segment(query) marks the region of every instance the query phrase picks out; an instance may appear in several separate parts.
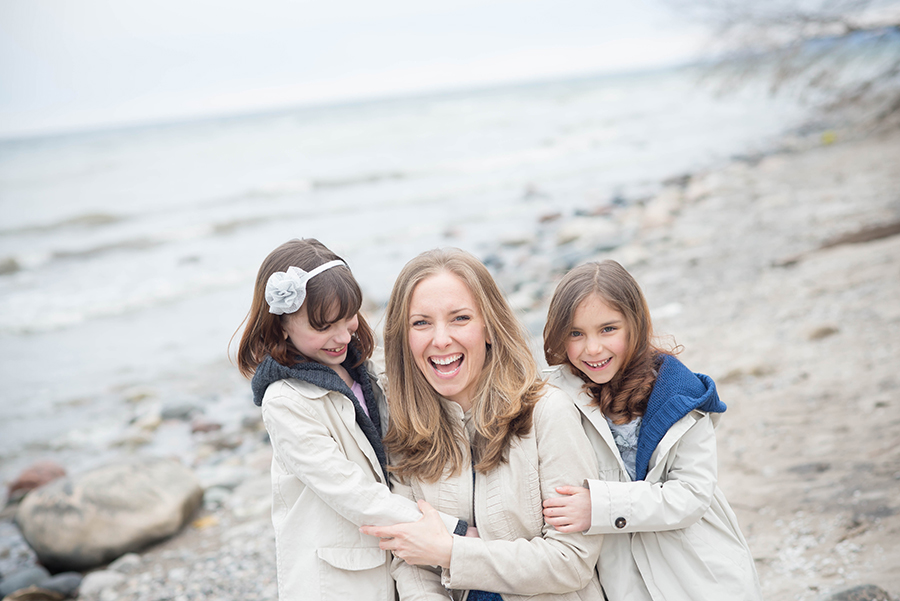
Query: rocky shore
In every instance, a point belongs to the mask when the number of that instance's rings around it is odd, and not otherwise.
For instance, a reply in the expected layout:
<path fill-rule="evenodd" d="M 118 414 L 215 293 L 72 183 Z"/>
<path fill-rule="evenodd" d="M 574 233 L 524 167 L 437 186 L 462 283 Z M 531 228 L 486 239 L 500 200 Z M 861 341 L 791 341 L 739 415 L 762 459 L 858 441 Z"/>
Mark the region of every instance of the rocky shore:
<path fill-rule="evenodd" d="M 534 351 L 540 357 L 540 331 L 555 282 L 568 268 L 586 260 L 612 258 L 621 262 L 641 282 L 653 312 L 656 330 L 684 347 L 681 357 L 686 364 L 715 378 L 728 408 L 718 432 L 720 485 L 733 505 L 755 557 L 767 600 L 820 600 L 859 585 L 876 585 L 897 599 L 900 588 L 900 372 L 900 129 L 882 132 L 829 131 L 784 140 L 783 147 L 765 156 L 739 158 L 723 168 L 672 179 L 652 198 L 616 199 L 569 214 L 547 214 L 520 236 L 500 241 L 482 255 L 535 337 Z M 225 361 L 183 386 L 184 397 L 196 390 L 246 398 L 247 412 L 241 420 L 220 424 L 201 404 L 161 403 L 147 407 L 136 400 L 135 419 L 124 428 L 119 447 L 123 456 L 165 452 L 167 435 L 190 429 L 194 445 L 179 459 L 192 469 L 204 493 L 203 502 L 174 537 L 126 554 L 105 567 L 85 572 L 79 599 L 147 601 L 217 599 L 276 600 L 273 530 L 270 523 L 269 446 L 246 384 Z M 0 513 L 0 590 L 37 561 L 13 523 L 15 504 Z"/>

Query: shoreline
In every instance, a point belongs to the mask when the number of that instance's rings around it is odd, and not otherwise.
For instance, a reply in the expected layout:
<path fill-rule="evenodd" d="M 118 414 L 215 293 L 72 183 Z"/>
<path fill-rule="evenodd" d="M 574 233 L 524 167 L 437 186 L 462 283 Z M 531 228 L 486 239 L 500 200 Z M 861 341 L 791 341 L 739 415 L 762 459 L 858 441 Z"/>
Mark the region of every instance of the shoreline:
<path fill-rule="evenodd" d="M 720 485 L 735 510 L 754 555 L 766 599 L 810 599 L 859 584 L 875 584 L 900 597 L 900 576 L 893 573 L 900 562 L 900 506 L 895 498 L 900 474 L 897 427 L 900 423 L 900 377 L 896 372 L 900 331 L 900 235 L 826 246 L 841 236 L 900 221 L 900 130 L 864 135 L 838 129 L 834 143 L 823 144 L 817 135 L 787 137 L 779 151 L 735 160 L 722 167 L 669 180 L 654 197 L 619 206 L 612 201 L 584 214 L 545 216 L 524 239 L 502 242 L 483 258 L 532 333 L 538 338 L 554 283 L 572 263 L 612 257 L 634 274 L 648 298 L 658 334 L 670 334 L 685 348 L 680 357 L 690 368 L 713 376 L 728 407 L 719 430 Z M 274 599 L 274 541 L 269 513 L 268 448 L 260 421 L 237 415 L 217 433 L 195 434 L 189 460 L 208 492 L 202 509 L 182 532 L 116 566 L 127 578 L 115 587 L 115 598 L 142 600 L 170 596 Z M 148 452 L 147 442 L 185 429 L 185 420 L 163 420 L 161 403 L 135 411 L 160 416 L 124 434 L 123 452 Z M 217 395 L 245 398 L 250 412 L 249 384 L 225 371 L 236 369 L 222 361 L 191 382 L 181 382 L 186 397 L 218 380 Z M 229 449 L 228 437 L 240 436 L 240 444 Z M 532 348 L 540 360 L 538 340 Z"/>

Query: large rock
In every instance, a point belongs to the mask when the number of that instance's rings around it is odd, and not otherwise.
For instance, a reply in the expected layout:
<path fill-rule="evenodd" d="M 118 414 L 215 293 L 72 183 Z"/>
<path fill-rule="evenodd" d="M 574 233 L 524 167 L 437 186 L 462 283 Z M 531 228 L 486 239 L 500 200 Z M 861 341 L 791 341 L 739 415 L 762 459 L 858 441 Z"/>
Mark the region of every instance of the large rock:
<path fill-rule="evenodd" d="M 138 550 L 175 533 L 183 526 L 202 501 L 202 490 L 198 480 L 190 470 L 175 460 L 160 458 L 137 458 L 132 460 L 110 464 L 73 477 L 59 479 L 28 494 L 21 503 L 16 514 L 16 521 L 25 539 L 34 550 L 41 563 L 53 571 L 82 570 L 109 562 L 125 553 Z"/>

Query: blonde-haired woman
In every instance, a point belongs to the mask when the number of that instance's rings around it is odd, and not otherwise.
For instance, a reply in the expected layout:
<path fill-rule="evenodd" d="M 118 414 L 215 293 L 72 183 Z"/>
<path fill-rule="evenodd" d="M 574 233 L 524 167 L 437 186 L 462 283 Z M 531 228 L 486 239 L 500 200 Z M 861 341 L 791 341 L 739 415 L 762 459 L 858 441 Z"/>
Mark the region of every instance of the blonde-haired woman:
<path fill-rule="evenodd" d="M 384 333 L 391 419 L 384 443 L 391 456 L 392 470 L 400 483 L 394 490 L 420 502 L 425 517 L 418 522 L 389 527 L 364 527 L 362 532 L 382 537 L 381 547 L 395 552 L 393 572 L 401 599 L 445 599 L 449 588 L 455 600 L 517 599 L 519 594 L 534 599 L 604 599 L 593 569 L 601 547 L 600 539 L 577 533 L 563 534 L 544 524 L 541 504 L 557 486 L 591 477 L 597 472 L 596 462 L 572 403 L 557 390 L 542 383 L 523 330 L 486 267 L 472 255 L 457 249 L 438 249 L 421 254 L 406 265 L 395 283 L 387 309 Z M 477 529 L 478 537 L 450 535 L 433 509 L 459 516 Z"/>

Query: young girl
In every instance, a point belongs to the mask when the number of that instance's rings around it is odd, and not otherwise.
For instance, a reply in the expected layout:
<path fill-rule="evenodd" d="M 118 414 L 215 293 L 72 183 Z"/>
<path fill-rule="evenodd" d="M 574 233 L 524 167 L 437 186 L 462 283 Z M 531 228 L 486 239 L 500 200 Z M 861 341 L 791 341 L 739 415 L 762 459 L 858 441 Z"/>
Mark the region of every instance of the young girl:
<path fill-rule="evenodd" d="M 273 522 L 275 527 L 278 587 L 280 599 L 355 599 L 395 601 L 395 588 L 390 573 L 390 554 L 379 548 L 379 539 L 359 533 L 361 524 L 387 525 L 417 520 L 422 516 L 413 502 L 389 491 L 382 436 L 386 426 L 385 400 L 369 360 L 374 346 L 374 334 L 359 311 L 362 301 L 360 289 L 345 262 L 315 239 L 291 240 L 275 249 L 264 261 L 258 273 L 252 304 L 238 350 L 238 366 L 244 376 L 251 377 L 254 402 L 262 407 L 263 419 L 272 443 Z M 460 534 L 466 523 L 441 515 L 445 527 Z"/>
<path fill-rule="evenodd" d="M 641 289 L 628 272 L 613 260 L 579 266 L 564 277 L 553 295 L 544 332 L 545 360 L 554 368 L 548 381 L 572 396 L 600 464 L 599 480 L 588 479 L 586 488 L 566 486 L 555 489 L 562 496 L 544 501 L 544 520 L 559 531 L 606 535 L 598 563 L 599 579 L 609 601 L 691 601 L 702 598 L 732 601 L 762 598 L 753 559 L 730 506 L 717 486 L 717 461 L 714 429 L 725 406 L 718 398 L 714 383 L 708 376 L 693 373 L 671 355 L 653 345 L 650 314 Z"/>

